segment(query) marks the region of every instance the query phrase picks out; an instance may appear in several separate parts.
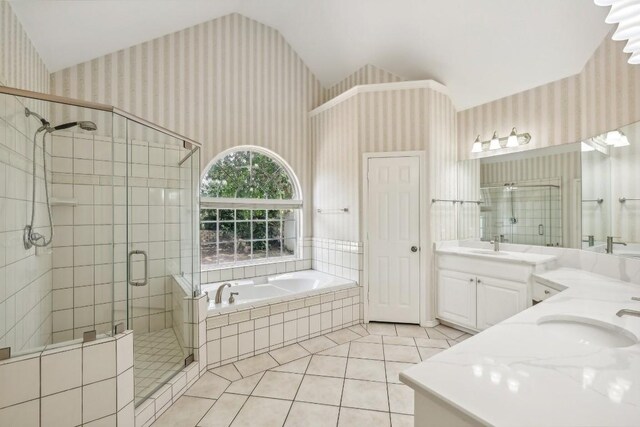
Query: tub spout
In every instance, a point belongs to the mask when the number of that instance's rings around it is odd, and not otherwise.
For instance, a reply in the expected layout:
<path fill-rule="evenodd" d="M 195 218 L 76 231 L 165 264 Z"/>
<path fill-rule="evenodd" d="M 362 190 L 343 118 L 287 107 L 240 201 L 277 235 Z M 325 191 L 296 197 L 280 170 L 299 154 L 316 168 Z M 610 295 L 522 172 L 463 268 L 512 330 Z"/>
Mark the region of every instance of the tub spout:
<path fill-rule="evenodd" d="M 216 292 L 214 303 L 217 304 L 221 304 L 222 302 L 222 293 L 225 287 L 231 287 L 231 284 L 227 282 L 226 282 L 219 286 Z"/>

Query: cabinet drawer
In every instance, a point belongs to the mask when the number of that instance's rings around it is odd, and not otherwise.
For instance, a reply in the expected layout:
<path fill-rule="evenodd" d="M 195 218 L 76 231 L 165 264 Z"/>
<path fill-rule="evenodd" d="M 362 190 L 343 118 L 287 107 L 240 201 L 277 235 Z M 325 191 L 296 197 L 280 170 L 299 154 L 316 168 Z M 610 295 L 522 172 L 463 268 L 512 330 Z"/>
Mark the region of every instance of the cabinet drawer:
<path fill-rule="evenodd" d="M 542 284 L 538 282 L 533 282 L 533 289 L 532 296 L 534 301 L 543 301 L 548 298 L 560 292 L 557 290 Z"/>

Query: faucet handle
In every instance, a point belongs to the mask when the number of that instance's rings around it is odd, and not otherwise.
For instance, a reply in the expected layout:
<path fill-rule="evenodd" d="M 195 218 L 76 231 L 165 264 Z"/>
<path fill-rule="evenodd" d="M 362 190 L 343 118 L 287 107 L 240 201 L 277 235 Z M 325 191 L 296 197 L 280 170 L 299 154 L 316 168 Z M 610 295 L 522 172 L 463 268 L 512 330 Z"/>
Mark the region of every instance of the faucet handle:
<path fill-rule="evenodd" d="M 239 293 L 237 292 L 230 292 L 230 296 L 228 302 L 229 304 L 233 304 L 235 301 L 235 295 L 239 295 Z"/>

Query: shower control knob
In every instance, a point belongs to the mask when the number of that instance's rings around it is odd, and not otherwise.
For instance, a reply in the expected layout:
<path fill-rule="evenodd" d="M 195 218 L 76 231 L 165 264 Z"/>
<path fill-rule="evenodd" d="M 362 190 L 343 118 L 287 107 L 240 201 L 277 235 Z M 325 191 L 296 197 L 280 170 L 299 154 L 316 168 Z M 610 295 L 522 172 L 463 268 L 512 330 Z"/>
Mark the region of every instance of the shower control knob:
<path fill-rule="evenodd" d="M 415 253 L 416 252 L 418 251 L 418 247 L 416 246 L 412 246 L 411 249 L 411 251 Z"/>

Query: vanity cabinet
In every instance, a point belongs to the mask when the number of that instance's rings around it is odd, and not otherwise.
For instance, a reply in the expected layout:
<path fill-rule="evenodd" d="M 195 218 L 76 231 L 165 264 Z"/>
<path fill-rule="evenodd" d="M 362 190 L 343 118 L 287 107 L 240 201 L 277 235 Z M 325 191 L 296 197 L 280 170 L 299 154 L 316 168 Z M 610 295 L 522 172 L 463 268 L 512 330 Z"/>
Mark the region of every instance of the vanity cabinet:
<path fill-rule="evenodd" d="M 532 305 L 531 274 L 545 269 L 544 265 L 532 264 L 521 262 L 511 262 L 479 258 L 448 253 L 446 254 L 437 254 L 436 263 L 436 284 L 437 317 L 442 320 L 471 330 L 480 331 L 490 327 L 524 310 Z"/>

